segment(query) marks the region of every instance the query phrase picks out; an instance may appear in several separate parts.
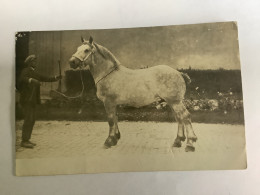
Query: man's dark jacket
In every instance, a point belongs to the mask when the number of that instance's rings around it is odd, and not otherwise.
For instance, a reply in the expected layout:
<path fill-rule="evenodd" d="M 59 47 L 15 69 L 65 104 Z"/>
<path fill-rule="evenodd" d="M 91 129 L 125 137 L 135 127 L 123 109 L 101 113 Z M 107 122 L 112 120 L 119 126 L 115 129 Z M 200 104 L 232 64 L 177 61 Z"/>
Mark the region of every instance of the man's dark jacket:
<path fill-rule="evenodd" d="M 56 81 L 56 78 L 54 77 L 50 77 L 44 76 L 36 72 L 35 71 L 32 67 L 27 67 L 22 70 L 22 71 L 19 78 L 19 85 L 20 99 L 20 103 L 23 104 L 29 103 L 30 104 L 40 104 L 40 85 L 32 81 L 31 79 L 35 79 L 41 82 L 51 82 Z"/>

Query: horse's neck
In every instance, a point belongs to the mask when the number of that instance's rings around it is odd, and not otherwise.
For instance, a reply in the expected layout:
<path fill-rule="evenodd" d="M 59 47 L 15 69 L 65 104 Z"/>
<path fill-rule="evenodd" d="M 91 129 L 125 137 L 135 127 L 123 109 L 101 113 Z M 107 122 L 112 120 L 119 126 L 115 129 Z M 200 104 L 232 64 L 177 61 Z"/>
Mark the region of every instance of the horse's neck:
<path fill-rule="evenodd" d="M 105 59 L 99 54 L 95 52 L 93 62 L 91 67 L 90 65 L 90 71 L 95 81 L 96 82 L 103 77 L 113 69 L 115 65 L 111 60 Z"/>

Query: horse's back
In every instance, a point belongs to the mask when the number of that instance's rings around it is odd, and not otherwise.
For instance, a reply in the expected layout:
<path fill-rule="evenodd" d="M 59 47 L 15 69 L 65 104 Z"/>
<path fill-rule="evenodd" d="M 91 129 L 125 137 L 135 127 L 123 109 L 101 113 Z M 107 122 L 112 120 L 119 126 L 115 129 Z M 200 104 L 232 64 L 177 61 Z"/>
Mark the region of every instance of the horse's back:
<path fill-rule="evenodd" d="M 185 86 L 185 82 L 180 72 L 173 68 L 169 66 L 165 65 L 157 65 L 152 67 L 144 69 L 129 69 L 123 66 L 119 69 L 121 69 L 118 74 L 114 79 L 115 82 L 121 82 L 125 84 L 125 86 L 128 85 L 141 85 L 144 83 L 147 85 L 154 86 L 153 89 L 157 87 L 161 88 L 163 87 L 170 88 L 174 87 L 176 88 L 183 87 L 184 84 Z"/>
<path fill-rule="evenodd" d="M 154 66 L 147 69 L 150 69 L 154 71 L 161 72 L 165 73 L 165 72 L 173 74 L 180 74 L 180 72 L 173 68 L 167 65 L 158 65 Z"/>
<path fill-rule="evenodd" d="M 165 65 L 158 65 L 150 68 L 148 68 L 154 77 L 155 79 L 156 77 L 160 84 L 161 83 L 170 83 L 168 84 L 172 86 L 172 83 L 176 83 L 180 85 L 186 84 L 185 83 L 181 73 L 175 69 L 169 66 Z"/>
<path fill-rule="evenodd" d="M 168 75 L 169 75 L 172 77 L 177 77 L 181 75 L 180 72 L 173 68 L 167 65 L 158 65 L 143 69 L 129 69 L 125 67 L 121 67 L 124 73 L 125 73 L 128 75 L 140 77 L 145 79 L 146 78 L 152 77 L 153 79 L 158 76 L 163 75 L 163 76 Z"/>
<path fill-rule="evenodd" d="M 178 100 L 183 99 L 186 89 L 185 83 L 182 77 L 180 72 L 168 66 L 164 65 L 158 65 L 149 68 L 143 69 L 139 69 L 135 70 L 131 69 L 121 66 L 118 71 L 115 72 L 107 78 L 102 82 L 100 82 L 97 90 L 98 92 L 98 96 L 103 99 L 109 96 L 115 98 L 119 104 L 127 104 L 139 107 L 145 105 L 149 104 L 155 101 L 157 96 L 165 99 Z"/>
<path fill-rule="evenodd" d="M 135 83 L 141 84 L 143 81 L 146 86 L 148 86 L 151 91 L 155 94 L 157 94 L 161 96 L 173 96 L 177 98 L 177 99 L 181 99 L 184 97 L 186 90 L 186 85 L 181 73 L 175 69 L 169 66 L 165 65 L 157 65 L 152 67 L 144 69 L 132 70 L 133 78 L 135 78 L 131 84 Z"/>

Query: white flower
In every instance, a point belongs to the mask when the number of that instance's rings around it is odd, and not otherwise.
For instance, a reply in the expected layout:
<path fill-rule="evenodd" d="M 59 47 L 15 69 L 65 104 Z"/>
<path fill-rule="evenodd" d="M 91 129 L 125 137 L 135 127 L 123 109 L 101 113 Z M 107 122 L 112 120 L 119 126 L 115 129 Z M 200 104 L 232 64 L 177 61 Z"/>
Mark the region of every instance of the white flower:
<path fill-rule="evenodd" d="M 198 87 L 194 88 L 197 90 L 200 88 Z"/>
<path fill-rule="evenodd" d="M 230 92 L 230 96 L 231 95 L 234 93 Z"/>
<path fill-rule="evenodd" d="M 208 101 L 208 106 L 210 107 L 210 111 L 211 110 L 214 111 L 212 110 L 217 110 L 219 106 L 218 101 L 214 99 Z"/>
<path fill-rule="evenodd" d="M 162 102 L 161 105 L 162 107 L 166 107 L 167 103 L 166 102 Z"/>
<path fill-rule="evenodd" d="M 161 105 L 159 103 L 157 106 L 156 104 L 156 109 L 159 109 L 157 110 L 162 109 Z"/>
<path fill-rule="evenodd" d="M 200 110 L 200 107 L 198 106 L 194 106 L 193 110 L 196 111 Z"/>

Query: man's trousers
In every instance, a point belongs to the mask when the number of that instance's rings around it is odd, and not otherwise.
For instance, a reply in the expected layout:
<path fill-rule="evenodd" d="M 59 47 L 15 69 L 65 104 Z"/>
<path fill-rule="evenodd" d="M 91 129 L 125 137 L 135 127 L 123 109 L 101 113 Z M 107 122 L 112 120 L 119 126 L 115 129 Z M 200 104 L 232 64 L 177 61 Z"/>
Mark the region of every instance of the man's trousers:
<path fill-rule="evenodd" d="M 36 105 L 34 104 L 27 104 L 29 103 L 22 105 L 23 109 L 24 119 L 24 121 L 22 129 L 22 141 L 29 141 L 31 137 L 32 132 L 34 124 L 35 124 L 35 117 Z"/>

